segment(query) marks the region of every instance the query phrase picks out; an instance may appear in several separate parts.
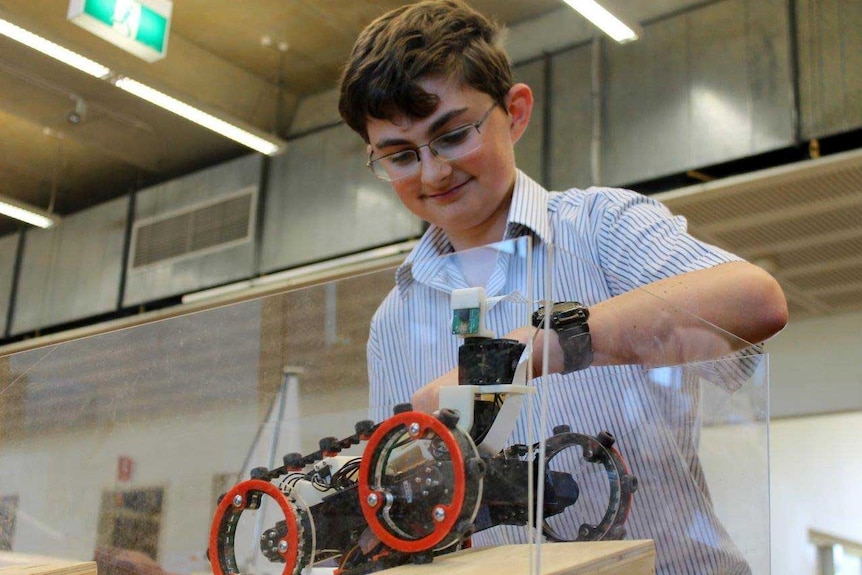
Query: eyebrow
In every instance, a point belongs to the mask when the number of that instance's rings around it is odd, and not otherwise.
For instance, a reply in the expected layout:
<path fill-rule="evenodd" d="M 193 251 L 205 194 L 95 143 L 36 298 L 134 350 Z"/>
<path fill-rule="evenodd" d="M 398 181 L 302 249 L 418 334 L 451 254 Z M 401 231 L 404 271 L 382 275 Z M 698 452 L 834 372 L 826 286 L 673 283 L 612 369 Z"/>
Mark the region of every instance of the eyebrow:
<path fill-rule="evenodd" d="M 426 132 L 429 138 L 430 138 L 445 125 L 453 119 L 465 113 L 470 108 L 464 107 L 449 111 L 433 121 Z M 404 145 L 412 145 L 412 142 L 406 140 L 401 138 L 386 138 L 377 142 L 374 146 L 380 149 L 391 146 Z"/>

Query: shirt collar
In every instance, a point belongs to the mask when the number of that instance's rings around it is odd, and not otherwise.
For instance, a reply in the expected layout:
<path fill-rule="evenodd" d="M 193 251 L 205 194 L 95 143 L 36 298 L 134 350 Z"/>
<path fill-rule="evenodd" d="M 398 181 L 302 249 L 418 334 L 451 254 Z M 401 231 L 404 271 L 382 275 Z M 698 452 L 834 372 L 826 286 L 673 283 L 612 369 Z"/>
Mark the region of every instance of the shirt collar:
<path fill-rule="evenodd" d="M 540 241 L 548 243 L 550 235 L 550 224 L 548 220 L 548 191 L 520 170 L 516 170 L 516 177 L 512 200 L 507 220 L 505 240 L 533 233 Z M 406 297 L 414 281 L 420 281 L 427 275 L 434 275 L 436 268 L 428 269 L 424 264 L 429 261 L 454 252 L 453 246 L 443 230 L 432 224 L 404 262 L 396 271 L 396 285 L 402 297 Z M 414 267 L 418 262 L 422 264 L 422 271 L 417 270 L 414 277 Z"/>
<path fill-rule="evenodd" d="M 548 191 L 524 173 L 518 169 L 512 201 L 508 216 L 508 221 L 505 239 L 523 236 L 527 231 L 535 234 L 541 241 L 546 243 L 550 241 L 550 223 L 548 217 Z"/>

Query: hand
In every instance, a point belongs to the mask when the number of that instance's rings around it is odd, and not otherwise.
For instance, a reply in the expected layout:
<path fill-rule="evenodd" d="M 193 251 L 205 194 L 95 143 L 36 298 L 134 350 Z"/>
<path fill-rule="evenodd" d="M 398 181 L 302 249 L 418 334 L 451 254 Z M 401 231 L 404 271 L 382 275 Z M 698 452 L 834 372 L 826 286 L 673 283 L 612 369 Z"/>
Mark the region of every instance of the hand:
<path fill-rule="evenodd" d="M 411 402 L 414 410 L 428 413 L 432 413 L 439 408 L 439 391 L 440 387 L 450 385 L 458 385 L 458 369 L 455 368 L 422 387 L 413 394 L 411 398 Z"/>
<path fill-rule="evenodd" d="M 94 559 L 97 564 L 97 569 L 100 575 L 169 575 L 157 562 L 147 555 L 139 551 L 124 549 L 116 547 L 100 547 L 95 550 Z"/>
<path fill-rule="evenodd" d="M 432 413 L 439 408 L 439 391 L 441 387 L 449 385 L 458 385 L 458 369 L 454 368 L 417 390 L 411 397 L 411 402 L 414 410 L 428 413 Z M 537 330 L 531 326 L 524 326 L 506 334 L 503 338 L 515 340 L 526 345 L 530 338 L 534 338 L 533 347 L 533 377 L 539 377 L 542 372 L 543 337 L 542 330 Z M 561 348 L 557 342 L 549 347 L 549 372 L 561 371 L 563 363 Z"/>

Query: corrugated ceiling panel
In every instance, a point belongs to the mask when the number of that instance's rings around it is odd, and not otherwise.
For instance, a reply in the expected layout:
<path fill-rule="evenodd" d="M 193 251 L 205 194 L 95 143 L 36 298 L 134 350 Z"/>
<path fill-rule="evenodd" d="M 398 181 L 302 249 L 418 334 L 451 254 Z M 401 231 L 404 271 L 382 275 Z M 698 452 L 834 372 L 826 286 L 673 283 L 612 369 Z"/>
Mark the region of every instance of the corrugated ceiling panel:
<path fill-rule="evenodd" d="M 766 267 L 779 279 L 797 316 L 801 311 L 818 314 L 862 308 L 862 152 L 854 151 L 691 187 L 657 195 L 673 212 L 686 216 L 692 233 Z"/>

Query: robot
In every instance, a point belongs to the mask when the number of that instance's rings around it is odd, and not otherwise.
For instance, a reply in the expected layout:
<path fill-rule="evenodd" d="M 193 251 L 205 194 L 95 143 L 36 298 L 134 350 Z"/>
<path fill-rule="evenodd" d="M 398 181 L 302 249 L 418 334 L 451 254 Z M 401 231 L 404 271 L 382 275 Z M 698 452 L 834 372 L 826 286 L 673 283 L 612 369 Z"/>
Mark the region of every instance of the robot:
<path fill-rule="evenodd" d="M 614 436 L 605 430 L 593 436 L 572 432 L 567 425 L 557 425 L 541 451 L 530 445 L 505 445 L 526 397 L 535 390 L 526 383 L 526 346 L 516 341 L 496 338 L 483 326 L 487 303 L 480 287 L 452 292 L 453 333 L 465 339 L 459 350 L 459 385 L 441 389 L 440 409 L 433 415 L 415 411 L 409 403 L 396 406 L 392 416 L 378 423 L 368 420 L 357 422 L 353 436 L 321 438 L 318 451 L 308 454 L 285 454 L 281 467 L 253 469 L 250 477 L 221 496 L 211 527 L 207 553 L 214 575 L 233 575 L 249 571 L 237 561 L 237 546 L 252 544 L 258 560 L 281 571 L 281 575 L 298 575 L 307 567 L 325 562 L 336 565 L 335 575 L 360 575 L 410 562 L 427 564 L 436 556 L 470 546 L 472 534 L 500 525 L 530 525 L 537 511 L 545 519 L 540 529 L 548 541 L 587 541 L 622 538 L 638 481 L 614 446 Z M 580 462 L 603 470 L 609 485 L 604 513 L 598 521 L 580 523 L 575 532 L 563 530 L 547 521 L 571 508 L 581 497 L 581 487 L 570 472 L 550 468 L 551 461 L 569 448 L 578 448 Z M 237 541 L 242 516 L 259 512 L 266 503 L 279 516 L 256 529 L 257 542 Z M 361 456 L 342 455 L 343 451 L 364 443 Z"/>

